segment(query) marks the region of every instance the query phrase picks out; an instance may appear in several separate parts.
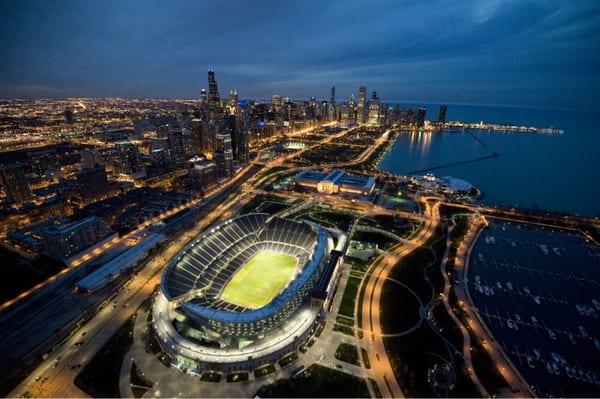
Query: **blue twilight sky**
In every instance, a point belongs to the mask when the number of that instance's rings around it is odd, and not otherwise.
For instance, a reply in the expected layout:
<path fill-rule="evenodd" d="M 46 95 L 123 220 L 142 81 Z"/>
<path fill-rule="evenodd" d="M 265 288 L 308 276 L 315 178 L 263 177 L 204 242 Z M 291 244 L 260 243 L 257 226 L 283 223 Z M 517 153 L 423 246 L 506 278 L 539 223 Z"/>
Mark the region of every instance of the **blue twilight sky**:
<path fill-rule="evenodd" d="M 450 102 L 595 108 L 600 100 L 600 2 L 580 0 L 566 1 L 493 0 L 403 1 L 399 0 L 239 1 L 59 1 L 3 0 L 0 4 L 0 98 L 21 97 L 114 96 L 131 97 L 197 97 L 201 88 L 206 86 L 206 71 L 210 67 L 215 69 L 222 96 L 235 87 L 242 98 L 269 97 L 274 92 L 296 98 L 329 97 L 329 86 L 336 85 L 339 99 L 345 99 L 362 84 L 378 91 L 384 100 Z"/>

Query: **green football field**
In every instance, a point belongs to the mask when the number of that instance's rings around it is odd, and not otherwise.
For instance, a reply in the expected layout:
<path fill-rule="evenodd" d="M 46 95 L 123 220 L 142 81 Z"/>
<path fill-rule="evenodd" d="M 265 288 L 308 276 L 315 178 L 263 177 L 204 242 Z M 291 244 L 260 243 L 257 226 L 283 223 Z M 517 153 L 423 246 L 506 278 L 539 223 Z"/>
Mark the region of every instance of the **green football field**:
<path fill-rule="evenodd" d="M 294 256 L 268 251 L 262 251 L 253 256 L 250 260 L 237 271 L 223 289 L 220 298 L 225 301 L 251 309 L 256 309 L 264 306 L 270 302 L 285 286 L 289 281 L 297 265 L 297 260 Z"/>

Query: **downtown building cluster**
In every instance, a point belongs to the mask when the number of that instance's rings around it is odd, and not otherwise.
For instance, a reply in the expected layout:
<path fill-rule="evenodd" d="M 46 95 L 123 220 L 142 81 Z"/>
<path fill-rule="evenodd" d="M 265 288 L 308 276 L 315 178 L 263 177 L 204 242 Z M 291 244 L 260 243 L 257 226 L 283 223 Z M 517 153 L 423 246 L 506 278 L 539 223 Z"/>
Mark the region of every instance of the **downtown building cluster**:
<path fill-rule="evenodd" d="M 425 124 L 425 109 L 401 108 L 384 104 L 374 90 L 369 96 L 366 86 L 359 87 L 357 98 L 352 94 L 347 101 L 337 101 L 335 87 L 331 87 L 329 99 L 294 100 L 274 93 L 268 101 L 240 99 L 236 90 L 231 90 L 227 99 L 221 97 L 215 73 L 211 69 L 208 73 L 207 88 L 200 91 L 199 98 L 183 100 L 114 99 L 18 100 L 0 103 L 0 109 L 6 111 L 0 119 L 0 136 L 3 142 L 14 142 L 14 146 L 5 148 L 0 157 L 0 181 L 2 188 L 0 215 L 4 244 L 33 253 L 43 253 L 64 261 L 102 242 L 113 233 L 127 233 L 142 223 L 206 194 L 240 170 L 257 151 L 285 136 L 327 123 L 360 124 L 375 126 L 397 125 L 421 129 Z M 83 220 L 90 220 L 106 233 L 95 235 L 87 234 Z M 438 122 L 445 122 L 445 107 L 442 107 Z M 69 245 L 68 241 L 78 241 L 76 246 Z"/>

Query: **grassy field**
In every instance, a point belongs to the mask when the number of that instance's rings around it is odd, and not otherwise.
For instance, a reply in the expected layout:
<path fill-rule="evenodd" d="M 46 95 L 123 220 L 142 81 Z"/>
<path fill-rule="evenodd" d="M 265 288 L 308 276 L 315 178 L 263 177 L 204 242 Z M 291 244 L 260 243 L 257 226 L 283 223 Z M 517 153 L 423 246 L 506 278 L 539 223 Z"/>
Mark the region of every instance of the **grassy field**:
<path fill-rule="evenodd" d="M 282 289 L 289 281 L 293 272 L 297 265 L 297 259 L 289 255 L 267 251 L 262 251 L 253 256 L 247 263 L 238 270 L 224 288 L 221 294 L 221 299 L 228 302 L 248 308 L 254 309 L 262 307 L 269 303 Z"/>

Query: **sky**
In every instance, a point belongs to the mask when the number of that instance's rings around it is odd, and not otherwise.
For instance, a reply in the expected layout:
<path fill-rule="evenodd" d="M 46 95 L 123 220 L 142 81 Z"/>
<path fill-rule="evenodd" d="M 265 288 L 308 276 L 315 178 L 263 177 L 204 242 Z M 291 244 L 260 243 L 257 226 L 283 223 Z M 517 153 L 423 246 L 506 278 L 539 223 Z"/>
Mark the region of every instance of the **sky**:
<path fill-rule="evenodd" d="M 338 100 L 344 100 L 361 85 L 378 92 L 385 101 L 432 102 L 520 105 L 546 107 L 595 109 L 600 101 L 600 1 L 460 0 L 401 1 L 397 0 L 209 1 L 60 1 L 2 0 L 0 4 L 0 98 L 69 97 L 198 97 L 201 88 L 207 87 L 206 72 L 210 67 L 215 71 L 222 97 L 231 89 L 237 89 L 240 98 L 268 98 L 274 93 L 299 99 L 311 97 L 329 98 L 329 87 L 336 85 Z"/>

